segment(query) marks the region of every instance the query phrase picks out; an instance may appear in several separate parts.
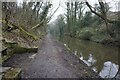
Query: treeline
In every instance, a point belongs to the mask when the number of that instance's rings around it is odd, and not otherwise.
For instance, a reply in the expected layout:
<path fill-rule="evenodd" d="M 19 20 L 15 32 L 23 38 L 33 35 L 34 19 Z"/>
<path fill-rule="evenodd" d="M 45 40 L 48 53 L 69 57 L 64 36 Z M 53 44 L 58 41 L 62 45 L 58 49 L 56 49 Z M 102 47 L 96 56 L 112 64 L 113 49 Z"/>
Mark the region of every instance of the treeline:
<path fill-rule="evenodd" d="M 21 41 L 16 39 L 19 39 L 17 38 L 21 39 L 21 38 L 28 42 L 30 42 L 32 44 L 31 42 L 35 41 L 39 39 L 46 33 L 46 29 L 47 23 L 48 23 L 50 19 L 49 18 L 50 16 L 48 15 L 49 11 L 49 10 L 52 6 L 53 5 L 49 2 L 26 2 L 28 1 L 24 2 L 19 5 L 18 4 L 17 2 L 2 2 L 2 20 L 0 20 L 2 23 L 2 27 L 3 37 L 7 39 L 9 38 L 10 39 L 14 35 L 13 39 L 15 39 L 12 41 Z"/>
<path fill-rule="evenodd" d="M 1 53 L 2 51 L 2 57 L 0 59 L 0 64 L 4 63 L 5 61 L 15 54 L 22 53 L 36 53 L 38 50 L 38 46 L 40 46 L 41 39 L 46 35 L 46 31 L 47 25 L 53 15 L 54 14 L 49 15 L 49 12 L 52 6 L 53 5 L 49 2 L 29 2 L 25 1 L 27 2 L 22 2 L 19 6 L 17 2 L 2 2 L 2 20 L 1 18 L 0 23 L 2 23 L 2 33 L 0 33 L 0 38 L 2 46 Z M 2 34 L 2 38 L 1 36 Z"/>
<path fill-rule="evenodd" d="M 73 37 L 76 37 L 81 39 L 90 40 L 97 42 L 110 44 L 113 45 L 118 45 L 119 42 L 120 44 L 120 20 L 119 11 L 117 12 L 111 12 L 110 10 L 109 3 L 103 2 L 98 1 L 98 4 L 96 4 L 93 6 L 88 3 L 90 2 L 84 2 L 75 1 L 71 2 L 67 2 L 66 5 L 67 9 L 65 10 L 67 11 L 65 15 L 60 15 L 56 21 L 54 22 L 54 26 L 58 26 L 56 27 L 51 27 L 50 29 L 52 32 L 52 34 L 64 35 L 63 34 Z M 86 10 L 87 7 L 90 10 Z M 55 31 L 57 27 L 58 31 Z M 62 23 L 62 29 L 60 28 L 61 26 Z M 63 32 L 62 34 L 60 33 Z M 64 31 L 61 31 L 62 30 Z"/>

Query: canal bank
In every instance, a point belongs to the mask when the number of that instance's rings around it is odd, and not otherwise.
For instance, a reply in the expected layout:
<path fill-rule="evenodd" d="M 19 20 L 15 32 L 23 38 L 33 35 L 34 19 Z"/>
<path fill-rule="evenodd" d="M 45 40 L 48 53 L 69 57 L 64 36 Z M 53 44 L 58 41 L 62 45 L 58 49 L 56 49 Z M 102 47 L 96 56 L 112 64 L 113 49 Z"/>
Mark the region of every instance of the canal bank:
<path fill-rule="evenodd" d="M 7 65 L 16 67 L 21 67 L 22 69 L 22 74 L 21 76 L 24 80 L 24 78 L 28 79 L 35 78 L 86 78 L 84 79 L 93 78 L 100 78 L 100 76 L 93 71 L 92 71 L 90 67 L 89 67 L 81 60 L 78 57 L 71 53 L 71 51 L 67 50 L 65 46 L 60 42 L 52 37 L 51 35 L 47 35 L 43 40 L 40 46 L 37 53 L 32 55 L 28 53 L 23 53 L 23 55 L 19 55 L 15 57 L 15 56 L 10 58 L 7 62 L 2 65 L 6 67 L 7 67 Z"/>
<path fill-rule="evenodd" d="M 116 74 L 118 70 L 119 67 L 118 62 L 118 52 L 119 48 L 117 47 L 110 46 L 97 43 L 90 41 L 85 40 L 81 40 L 71 37 L 67 36 L 63 36 L 65 37 L 59 40 L 71 51 L 85 63 L 89 66 L 97 73 L 103 78 L 113 78 Z"/>

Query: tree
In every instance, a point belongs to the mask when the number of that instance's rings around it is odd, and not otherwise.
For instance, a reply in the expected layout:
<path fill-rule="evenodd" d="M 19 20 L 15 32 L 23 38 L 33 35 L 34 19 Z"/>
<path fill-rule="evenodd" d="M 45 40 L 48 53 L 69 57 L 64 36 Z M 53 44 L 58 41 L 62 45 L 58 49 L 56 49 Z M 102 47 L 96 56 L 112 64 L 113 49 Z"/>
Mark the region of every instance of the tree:
<path fill-rule="evenodd" d="M 83 21 L 83 26 L 86 27 L 90 26 L 93 22 L 92 21 L 92 17 L 93 19 L 92 14 L 91 12 L 86 12 L 83 18 L 83 19 L 82 23 Z"/>
<path fill-rule="evenodd" d="M 67 14 L 66 15 L 67 19 L 67 23 L 68 31 L 69 35 L 73 36 L 76 35 L 76 32 L 78 28 L 78 24 L 80 21 L 80 20 L 82 13 L 82 7 L 79 5 L 82 5 L 82 3 L 80 3 L 77 1 L 74 2 L 74 1 L 70 2 L 67 2 L 66 6 L 67 4 Z M 79 19 L 78 21 L 78 17 L 79 15 Z M 78 8 L 81 7 L 80 9 Z"/>
<path fill-rule="evenodd" d="M 15 30 L 19 30 L 21 33 L 22 34 L 26 35 L 23 37 L 27 36 L 35 40 L 35 39 L 42 34 L 44 34 L 46 32 L 45 29 L 47 27 L 45 27 L 47 23 L 47 16 L 48 12 L 51 7 L 52 4 L 48 2 L 44 3 L 42 1 L 40 2 L 22 2 L 24 3 L 20 6 L 18 6 L 16 2 L 3 2 L 2 6 L 3 8 L 2 7 L 3 11 L 3 15 L 4 14 L 2 18 L 2 22 L 4 27 L 3 26 L 3 31 L 6 32 L 14 32 Z M 40 27 L 41 27 L 41 28 L 32 29 L 35 25 L 36 27 L 36 25 Z M 41 13 L 40 11 L 41 9 Z M 39 22 L 39 26 L 38 24 Z"/>
<path fill-rule="evenodd" d="M 107 34 L 109 34 L 109 36 L 111 38 L 111 35 L 109 31 L 109 26 L 108 23 L 116 23 L 116 22 L 119 22 L 117 20 L 113 21 L 113 20 L 110 20 L 107 18 L 107 13 L 109 11 L 109 7 L 107 3 L 102 1 L 102 0 L 98 0 L 99 4 L 100 7 L 99 7 L 99 12 L 96 11 L 96 9 L 93 9 L 93 7 L 88 2 L 85 2 L 87 6 L 87 5 L 91 12 L 103 19 L 106 25 L 106 32 L 107 32 Z M 100 13 L 99 13 L 100 12 Z"/>
<path fill-rule="evenodd" d="M 63 37 L 64 33 L 64 26 L 65 28 L 64 17 L 61 15 L 59 15 L 57 19 L 57 23 L 59 30 L 59 36 L 60 38 Z"/>
<path fill-rule="evenodd" d="M 83 16 L 83 12 L 85 8 L 84 7 L 84 3 L 82 2 L 80 2 L 78 6 L 78 10 L 79 8 L 78 13 L 78 17 L 77 26 L 81 28 L 83 27 L 82 22 Z"/>

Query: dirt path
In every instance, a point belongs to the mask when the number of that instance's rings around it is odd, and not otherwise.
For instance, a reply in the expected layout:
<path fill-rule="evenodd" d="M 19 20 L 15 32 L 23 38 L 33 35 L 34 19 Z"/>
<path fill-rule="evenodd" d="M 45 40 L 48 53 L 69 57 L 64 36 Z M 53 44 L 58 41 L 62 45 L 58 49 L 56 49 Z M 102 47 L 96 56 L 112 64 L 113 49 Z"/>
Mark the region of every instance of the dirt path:
<path fill-rule="evenodd" d="M 64 77 L 76 77 L 76 75 L 71 71 L 67 68 L 66 69 L 64 62 L 65 64 L 65 60 L 63 59 L 62 58 L 61 54 L 59 49 L 57 49 L 53 40 L 52 41 L 49 35 L 47 35 L 42 46 L 41 50 L 38 51 L 39 54 L 37 55 L 35 59 L 31 65 L 31 66 L 28 73 L 29 75 L 29 77 L 34 77 L 38 78 L 37 77 L 41 78 L 41 77 L 45 78 L 48 77 L 46 78 L 50 77 L 48 78 L 55 77 L 53 78 L 57 77 L 55 78 L 59 77 L 57 78 Z"/>
<path fill-rule="evenodd" d="M 73 54 L 69 54 L 72 53 L 66 49 L 61 43 L 55 40 L 48 34 L 44 39 L 41 45 L 39 46 L 41 46 L 38 51 L 38 52 L 35 57 L 31 61 L 29 60 L 26 67 L 22 67 L 24 68 L 28 68 L 27 69 L 23 69 L 22 79 L 23 78 L 70 78 L 91 77 L 97 78 L 98 76 L 92 71 L 81 61 Z M 22 62 L 24 63 L 24 61 Z M 22 65 L 24 66 L 26 65 Z M 13 64 L 14 66 L 14 63 Z"/>

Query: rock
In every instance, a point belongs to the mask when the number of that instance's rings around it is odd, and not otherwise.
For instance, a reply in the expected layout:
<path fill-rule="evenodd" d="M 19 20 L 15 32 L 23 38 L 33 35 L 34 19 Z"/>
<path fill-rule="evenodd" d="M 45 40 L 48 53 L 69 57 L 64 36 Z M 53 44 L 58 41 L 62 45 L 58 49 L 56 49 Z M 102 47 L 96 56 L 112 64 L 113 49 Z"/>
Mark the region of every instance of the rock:
<path fill-rule="evenodd" d="M 1 73 L 5 72 L 11 68 L 12 67 L 0 67 L 0 73 Z"/>
<path fill-rule="evenodd" d="M 4 73 L 2 79 L 2 80 L 6 80 L 11 79 L 9 80 L 14 79 L 16 80 L 20 78 L 21 70 L 20 68 L 12 68 L 8 70 L 6 70 L 8 71 Z"/>

